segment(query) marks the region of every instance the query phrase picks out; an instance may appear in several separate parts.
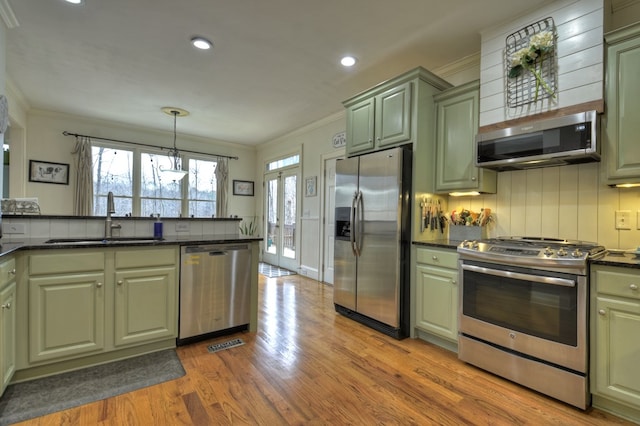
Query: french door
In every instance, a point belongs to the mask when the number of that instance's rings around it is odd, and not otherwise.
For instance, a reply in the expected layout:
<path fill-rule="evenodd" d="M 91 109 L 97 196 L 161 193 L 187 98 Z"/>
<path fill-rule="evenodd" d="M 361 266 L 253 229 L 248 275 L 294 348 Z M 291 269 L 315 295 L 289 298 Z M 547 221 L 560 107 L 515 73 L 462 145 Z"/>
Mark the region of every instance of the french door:
<path fill-rule="evenodd" d="M 298 241 L 297 222 L 298 215 L 297 207 L 298 179 L 297 175 L 298 167 L 293 169 L 265 174 L 265 227 L 266 231 L 265 235 L 263 260 L 267 263 L 291 270 L 296 271 L 298 266 L 297 239 Z"/>

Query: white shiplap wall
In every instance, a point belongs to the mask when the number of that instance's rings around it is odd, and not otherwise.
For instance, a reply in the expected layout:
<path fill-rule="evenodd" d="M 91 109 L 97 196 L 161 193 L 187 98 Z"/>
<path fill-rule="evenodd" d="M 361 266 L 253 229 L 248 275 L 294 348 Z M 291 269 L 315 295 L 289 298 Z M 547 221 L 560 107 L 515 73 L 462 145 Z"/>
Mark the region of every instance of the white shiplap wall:
<path fill-rule="evenodd" d="M 550 3 L 531 14 L 515 19 L 507 25 L 482 32 L 481 55 L 480 126 L 486 125 L 569 106 L 603 99 L 604 66 L 603 57 L 603 0 L 565 0 Z M 549 16 L 553 17 L 557 31 L 558 89 L 555 99 L 549 98 L 517 108 L 507 108 L 505 95 L 506 75 L 505 40 L 508 35 L 524 27 Z"/>
<path fill-rule="evenodd" d="M 564 0 L 550 3 L 534 13 L 516 19 L 504 26 L 486 31 L 482 33 L 480 124 L 487 125 L 527 115 L 603 98 L 604 64 L 603 25 L 603 0 Z M 497 221 L 489 228 L 489 236 L 534 236 L 564 238 L 598 242 L 609 248 L 633 249 L 640 246 L 640 222 L 637 215 L 640 210 L 640 189 L 616 189 L 600 183 L 605 163 L 586 164 L 498 173 L 497 194 L 459 198 L 449 197 L 449 209 L 465 208 L 478 211 L 482 208 L 491 208 Z M 505 84 L 505 41 L 507 34 L 548 16 L 554 17 L 558 35 L 558 57 L 559 91 L 556 101 L 551 103 L 546 100 L 533 107 L 510 111 L 506 106 L 504 90 Z M 630 210 L 632 230 L 615 230 L 615 210 Z"/>

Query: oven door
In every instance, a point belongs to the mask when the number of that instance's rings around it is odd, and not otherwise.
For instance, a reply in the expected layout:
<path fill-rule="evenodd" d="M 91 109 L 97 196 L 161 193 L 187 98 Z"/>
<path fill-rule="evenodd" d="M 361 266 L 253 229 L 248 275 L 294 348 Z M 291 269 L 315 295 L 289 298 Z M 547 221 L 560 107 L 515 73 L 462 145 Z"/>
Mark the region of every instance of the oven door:
<path fill-rule="evenodd" d="M 476 261 L 461 261 L 461 286 L 459 331 L 463 335 L 499 346 L 508 351 L 536 358 L 540 361 L 557 365 L 584 374 L 587 370 L 587 346 L 586 323 L 587 281 L 585 276 L 557 273 Z"/>

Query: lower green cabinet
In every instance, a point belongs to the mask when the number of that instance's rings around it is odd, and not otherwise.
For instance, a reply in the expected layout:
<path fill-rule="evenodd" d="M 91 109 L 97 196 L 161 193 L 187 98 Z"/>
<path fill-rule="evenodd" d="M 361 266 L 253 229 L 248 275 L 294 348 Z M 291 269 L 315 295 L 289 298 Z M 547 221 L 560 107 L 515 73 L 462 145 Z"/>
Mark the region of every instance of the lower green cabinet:
<path fill-rule="evenodd" d="M 416 255 L 417 264 L 415 270 L 416 293 L 415 310 L 415 327 L 421 330 L 456 343 L 458 336 L 458 286 L 457 253 L 453 250 L 429 248 L 416 248 Z"/>
<path fill-rule="evenodd" d="M 15 263 L 13 258 L 9 258 L 0 263 L 0 365 L 2 377 L 2 383 L 0 389 L 0 395 L 2 394 L 12 378 L 16 367 L 16 294 Z"/>
<path fill-rule="evenodd" d="M 83 250 L 67 250 L 54 253 L 44 251 L 31 254 L 28 259 L 29 314 L 28 319 L 29 346 L 28 351 L 30 364 L 61 361 L 177 337 L 178 257 L 178 247 L 163 247 L 122 250 L 109 249 Z"/>
<path fill-rule="evenodd" d="M 640 422 L 640 369 L 637 364 L 640 359 L 640 287 L 640 270 L 608 266 L 594 265 L 592 269 L 591 282 L 591 389 L 594 398 L 593 405 Z"/>

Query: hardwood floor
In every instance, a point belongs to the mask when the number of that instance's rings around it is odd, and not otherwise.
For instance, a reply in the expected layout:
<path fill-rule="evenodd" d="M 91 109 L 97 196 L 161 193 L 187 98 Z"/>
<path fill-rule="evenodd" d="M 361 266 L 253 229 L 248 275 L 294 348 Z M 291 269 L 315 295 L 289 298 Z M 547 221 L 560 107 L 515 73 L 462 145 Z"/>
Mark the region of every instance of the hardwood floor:
<path fill-rule="evenodd" d="M 534 392 L 459 361 L 455 354 L 420 340 L 394 340 L 335 313 L 332 302 L 332 287 L 297 275 L 279 278 L 260 277 L 259 329 L 257 333 L 244 333 L 177 348 L 187 374 L 179 379 L 21 423 L 25 425 L 216 425 L 239 424 L 263 425 L 340 424 L 363 425 L 383 424 L 450 425 L 588 425 L 632 424 L 595 409 L 584 412 Z M 210 354 L 206 345 L 241 337 L 247 344 Z"/>

